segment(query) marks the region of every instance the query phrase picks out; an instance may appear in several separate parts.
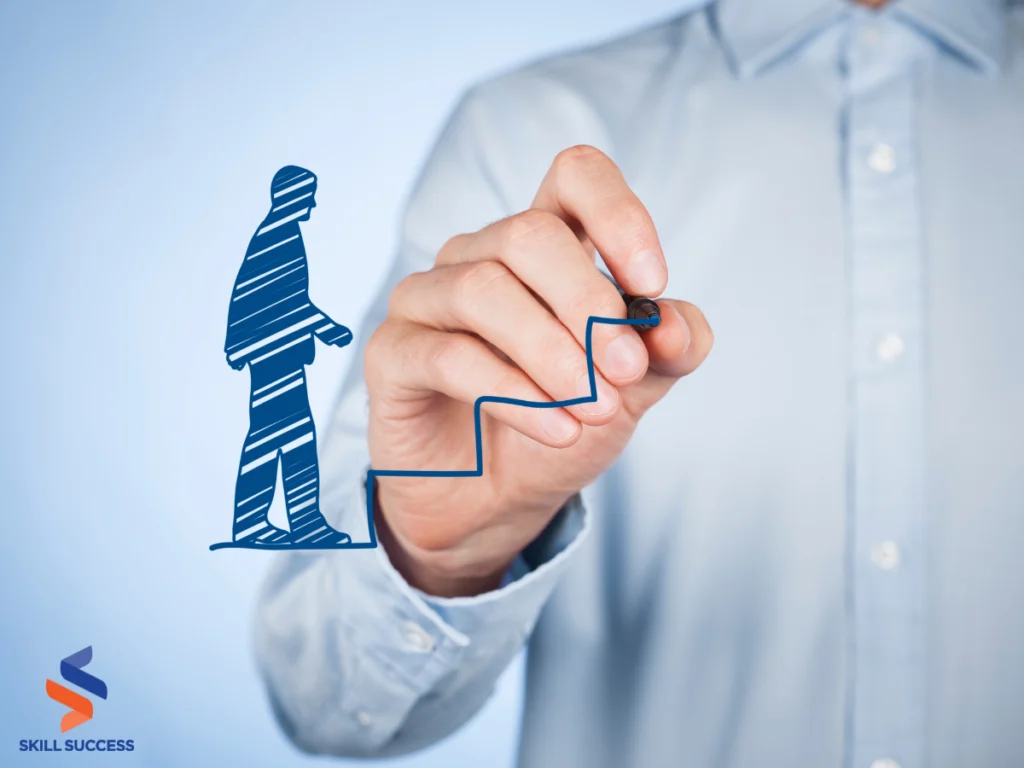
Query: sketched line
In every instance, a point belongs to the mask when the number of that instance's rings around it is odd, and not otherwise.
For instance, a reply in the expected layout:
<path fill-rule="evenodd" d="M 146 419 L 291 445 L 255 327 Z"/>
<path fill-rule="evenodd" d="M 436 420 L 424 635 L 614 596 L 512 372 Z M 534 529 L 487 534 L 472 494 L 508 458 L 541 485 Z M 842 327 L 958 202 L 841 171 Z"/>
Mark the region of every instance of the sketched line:
<path fill-rule="evenodd" d="M 483 449 L 481 415 L 481 407 L 486 403 L 505 404 L 538 409 L 566 407 L 597 402 L 595 366 L 593 360 L 592 333 L 595 324 L 619 325 L 625 326 L 656 325 L 655 318 L 611 318 L 591 316 L 586 323 L 585 346 L 590 391 L 589 395 L 561 401 L 533 401 L 487 395 L 477 398 L 474 404 L 474 423 L 476 468 L 467 470 L 409 470 L 371 469 L 367 471 L 366 486 L 366 509 L 369 541 L 331 544 L 317 544 L 297 545 L 289 543 L 256 545 L 236 542 L 211 545 L 210 550 L 229 548 L 307 550 L 316 549 L 346 550 L 353 549 L 372 549 L 378 546 L 373 514 L 373 494 L 377 477 L 429 477 L 442 478 L 479 477 L 483 475 Z"/>
<path fill-rule="evenodd" d="M 68 707 L 71 711 L 64 715 L 61 722 L 61 731 L 65 732 L 86 722 L 93 717 L 93 704 L 89 699 L 52 680 L 46 679 L 46 694 L 52 699 Z M 61 675 L 66 681 L 100 698 L 107 699 L 106 682 L 82 670 L 92 661 L 92 647 L 89 646 L 62 660 L 60 665 Z"/>

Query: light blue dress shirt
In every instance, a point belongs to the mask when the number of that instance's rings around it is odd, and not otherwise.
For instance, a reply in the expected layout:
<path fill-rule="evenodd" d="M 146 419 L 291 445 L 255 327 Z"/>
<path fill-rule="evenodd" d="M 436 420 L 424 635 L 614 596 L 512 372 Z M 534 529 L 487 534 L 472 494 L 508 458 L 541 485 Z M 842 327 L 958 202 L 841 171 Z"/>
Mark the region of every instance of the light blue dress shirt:
<path fill-rule="evenodd" d="M 1024 32 L 1020 14 L 993 0 L 899 0 L 878 14 L 837 0 L 725 1 L 612 42 L 538 63 L 473 88 L 459 105 L 417 184 L 403 222 L 402 244 L 378 303 L 402 275 L 429 267 L 444 240 L 527 207 L 554 154 L 576 143 L 596 144 L 614 159 L 655 218 L 670 266 L 668 292 L 701 305 L 717 334 L 711 358 L 647 415 L 621 461 L 558 514 L 500 590 L 472 598 L 436 599 L 412 589 L 391 566 L 383 550 L 287 555 L 279 561 L 260 602 L 256 633 L 259 659 L 283 727 L 305 749 L 345 755 L 387 755 L 416 749 L 451 732 L 477 712 L 510 659 L 529 642 L 526 702 L 519 760 L 525 768 L 654 766 L 916 768 L 1011 768 L 1024 765 Z M 338 528 L 365 540 L 366 396 L 358 364 L 345 384 L 324 444 L 322 507 Z M 364 344 L 381 315 L 373 312 L 356 337 Z"/>

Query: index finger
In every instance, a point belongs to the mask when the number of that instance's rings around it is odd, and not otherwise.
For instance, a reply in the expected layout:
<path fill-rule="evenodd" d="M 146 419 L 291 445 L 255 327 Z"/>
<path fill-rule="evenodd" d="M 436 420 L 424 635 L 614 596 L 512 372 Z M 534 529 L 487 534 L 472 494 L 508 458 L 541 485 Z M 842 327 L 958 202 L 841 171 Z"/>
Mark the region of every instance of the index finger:
<path fill-rule="evenodd" d="M 653 220 L 644 205 L 629 187 L 617 166 L 604 153 L 593 147 L 581 145 L 561 151 L 543 179 L 532 206 L 553 213 L 572 225 L 582 229 L 597 249 L 617 282 L 629 294 L 654 297 L 662 293 L 667 283 L 667 267 Z"/>

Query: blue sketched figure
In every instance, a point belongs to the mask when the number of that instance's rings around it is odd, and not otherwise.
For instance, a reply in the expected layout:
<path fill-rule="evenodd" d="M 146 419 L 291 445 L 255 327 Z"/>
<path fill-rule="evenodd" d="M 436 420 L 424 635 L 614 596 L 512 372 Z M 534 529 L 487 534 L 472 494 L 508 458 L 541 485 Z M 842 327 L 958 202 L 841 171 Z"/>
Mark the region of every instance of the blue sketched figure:
<path fill-rule="evenodd" d="M 249 430 L 244 443 L 236 485 L 232 543 L 211 547 L 292 548 L 329 548 L 349 546 L 351 537 L 330 527 L 319 508 L 319 476 L 315 428 L 307 396 L 305 366 L 313 363 L 315 352 L 314 335 L 327 344 L 343 347 L 353 339 L 349 329 L 333 321 L 310 301 L 307 262 L 299 222 L 308 220 L 315 205 L 316 176 L 306 169 L 288 165 L 276 173 L 271 184 L 271 209 L 252 238 L 235 282 L 230 305 L 225 349 L 228 363 L 237 371 L 249 365 L 251 382 Z M 290 532 L 277 527 L 267 519 L 275 489 L 279 460 Z"/>

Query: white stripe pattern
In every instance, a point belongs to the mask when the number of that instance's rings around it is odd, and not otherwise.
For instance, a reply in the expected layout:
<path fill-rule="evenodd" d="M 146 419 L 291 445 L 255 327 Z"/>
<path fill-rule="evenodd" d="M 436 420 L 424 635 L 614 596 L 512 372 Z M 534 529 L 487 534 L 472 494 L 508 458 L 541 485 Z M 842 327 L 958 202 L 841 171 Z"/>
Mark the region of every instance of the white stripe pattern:
<path fill-rule="evenodd" d="M 301 265 L 267 281 L 263 284 L 244 293 L 238 295 L 233 298 L 232 301 L 237 301 L 256 292 L 269 285 L 296 271 L 300 270 L 304 267 Z"/>
<path fill-rule="evenodd" d="M 252 401 L 252 407 L 257 407 L 275 398 L 284 393 L 302 385 L 302 380 L 297 380 L 290 383 L 259 398 Z"/>
<path fill-rule="evenodd" d="M 292 333 L 317 322 L 323 319 L 323 314 L 317 313 L 287 328 L 270 335 L 229 355 L 229 360 L 236 360 L 291 334 Z"/>
<path fill-rule="evenodd" d="M 275 199 L 286 194 L 302 187 L 306 186 L 315 182 L 315 177 L 312 176 L 304 180 L 277 192 L 273 193 L 273 198 Z"/>
<path fill-rule="evenodd" d="M 311 421 L 310 417 L 305 417 L 269 435 L 251 443 L 244 448 L 245 453 L 285 433 Z"/>
<path fill-rule="evenodd" d="M 280 219 L 258 230 L 256 235 L 261 235 L 265 233 L 281 226 L 300 217 L 309 212 L 310 208 L 305 208 L 301 210 Z"/>
<path fill-rule="evenodd" d="M 254 253 L 246 257 L 246 260 L 250 260 L 266 253 L 299 238 L 301 235 L 296 234 L 272 245 L 260 251 Z"/>
<path fill-rule="evenodd" d="M 302 261 L 304 257 L 300 257 L 287 262 L 279 266 L 269 270 L 245 281 L 237 283 L 236 288 L 242 288 L 251 284 L 269 275 L 279 271 L 291 265 Z"/>
<path fill-rule="evenodd" d="M 273 207 L 270 212 L 274 212 L 286 208 L 299 202 L 300 201 L 312 196 L 314 193 L 310 192 L 283 203 L 281 205 Z"/>
<path fill-rule="evenodd" d="M 267 359 L 278 353 L 283 351 L 312 337 L 310 333 L 307 333 L 286 344 L 276 348 L 265 354 L 255 358 L 250 361 L 252 363 L 258 363 Z"/>
<path fill-rule="evenodd" d="M 295 377 L 301 375 L 302 371 L 298 370 L 261 387 L 252 392 L 253 395 L 257 395 L 282 383 L 287 380 Z"/>

